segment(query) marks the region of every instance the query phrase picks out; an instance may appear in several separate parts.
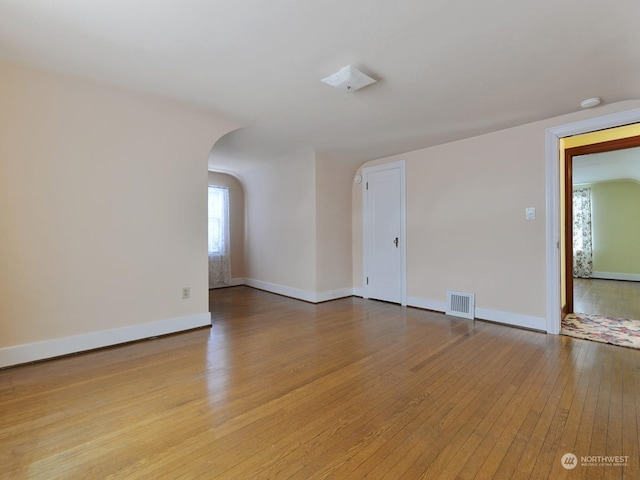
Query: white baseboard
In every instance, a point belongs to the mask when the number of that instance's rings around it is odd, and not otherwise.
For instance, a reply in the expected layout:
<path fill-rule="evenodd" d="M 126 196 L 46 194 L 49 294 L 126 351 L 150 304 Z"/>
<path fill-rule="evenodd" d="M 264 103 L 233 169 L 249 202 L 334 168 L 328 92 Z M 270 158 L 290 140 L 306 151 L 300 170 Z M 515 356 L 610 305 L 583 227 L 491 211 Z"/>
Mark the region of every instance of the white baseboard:
<path fill-rule="evenodd" d="M 245 285 L 270 292 L 305 301 L 314 303 L 315 299 L 315 293 L 299 289 L 254 279 L 246 278 L 244 280 Z"/>
<path fill-rule="evenodd" d="M 476 318 L 487 320 L 504 324 L 527 328 L 547 332 L 547 323 L 545 318 L 507 312 L 481 308 L 475 308 Z"/>
<path fill-rule="evenodd" d="M 211 325 L 211 313 L 203 313 L 182 317 L 163 320 L 119 328 L 32 343 L 0 348 L 0 368 L 46 359 L 119 344 Z"/>
<path fill-rule="evenodd" d="M 345 288 L 322 292 L 318 293 L 294 288 L 286 286 L 249 278 L 244 278 L 244 284 L 259 289 L 312 303 L 318 303 L 345 297 L 353 296 L 353 288 Z"/>
<path fill-rule="evenodd" d="M 215 286 L 211 287 L 210 285 L 209 289 L 227 288 L 227 287 L 243 285 L 245 284 L 244 278 L 232 278 L 229 283 L 230 284 L 219 284 Z"/>
<path fill-rule="evenodd" d="M 354 297 L 355 296 L 363 298 L 364 294 L 364 290 L 363 287 L 355 287 L 352 289 L 352 293 Z"/>
<path fill-rule="evenodd" d="M 593 271 L 592 274 L 592 278 L 599 279 L 621 280 L 630 281 L 640 281 L 640 274 L 619 273 L 615 272 L 597 272 Z"/>
<path fill-rule="evenodd" d="M 431 310 L 444 313 L 446 310 L 446 301 L 440 301 L 418 297 L 408 296 L 407 299 L 407 306 L 410 306 L 424 309 Z"/>
<path fill-rule="evenodd" d="M 475 310 L 475 318 L 521 327 L 544 331 L 546 331 L 547 326 L 545 318 L 531 316 L 476 307 Z M 446 302 L 418 297 L 407 297 L 407 305 L 410 306 L 431 310 L 444 313 L 446 310 Z"/>
<path fill-rule="evenodd" d="M 354 288 L 344 288 L 322 292 L 316 294 L 316 303 L 318 303 L 337 299 L 339 298 L 350 297 L 354 295 Z"/>

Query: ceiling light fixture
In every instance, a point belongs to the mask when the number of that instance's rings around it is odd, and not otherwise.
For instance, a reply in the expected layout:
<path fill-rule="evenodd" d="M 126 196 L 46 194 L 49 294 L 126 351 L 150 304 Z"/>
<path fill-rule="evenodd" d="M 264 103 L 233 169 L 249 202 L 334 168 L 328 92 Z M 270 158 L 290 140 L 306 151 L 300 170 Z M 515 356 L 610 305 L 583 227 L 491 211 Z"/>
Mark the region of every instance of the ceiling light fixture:
<path fill-rule="evenodd" d="M 349 93 L 360 89 L 377 81 L 370 77 L 351 65 L 349 65 L 344 67 L 337 72 L 321 80 L 323 82 L 336 88 L 340 89 Z"/>
<path fill-rule="evenodd" d="M 601 102 L 601 98 L 599 97 L 592 97 L 594 98 L 590 98 L 583 100 L 580 104 L 581 108 L 585 109 L 594 107 L 600 104 Z"/>

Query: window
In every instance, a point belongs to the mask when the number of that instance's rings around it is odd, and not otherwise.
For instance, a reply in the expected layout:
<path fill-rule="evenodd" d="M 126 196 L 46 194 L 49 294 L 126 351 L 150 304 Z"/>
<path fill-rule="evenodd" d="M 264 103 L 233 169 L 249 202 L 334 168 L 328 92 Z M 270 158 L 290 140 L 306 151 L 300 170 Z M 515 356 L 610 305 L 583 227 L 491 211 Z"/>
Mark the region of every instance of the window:
<path fill-rule="evenodd" d="M 574 277 L 583 278 L 591 278 L 593 269 L 592 236 L 591 188 L 581 188 L 573 191 L 573 260 Z"/>
<path fill-rule="evenodd" d="M 224 187 L 209 186 L 208 191 L 208 251 L 209 255 L 226 255 L 226 239 L 228 203 L 228 189 Z"/>

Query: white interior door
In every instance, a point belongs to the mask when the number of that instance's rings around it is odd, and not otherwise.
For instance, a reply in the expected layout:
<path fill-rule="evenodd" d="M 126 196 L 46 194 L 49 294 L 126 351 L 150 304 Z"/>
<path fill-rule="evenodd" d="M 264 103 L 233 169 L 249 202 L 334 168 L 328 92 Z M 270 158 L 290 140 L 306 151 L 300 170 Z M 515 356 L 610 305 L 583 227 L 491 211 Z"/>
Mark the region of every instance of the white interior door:
<path fill-rule="evenodd" d="M 404 226 L 404 162 L 397 162 L 363 170 L 365 186 L 364 193 L 364 238 L 365 242 L 364 275 L 364 284 L 365 297 L 397 303 L 406 304 L 404 268 L 405 249 Z"/>

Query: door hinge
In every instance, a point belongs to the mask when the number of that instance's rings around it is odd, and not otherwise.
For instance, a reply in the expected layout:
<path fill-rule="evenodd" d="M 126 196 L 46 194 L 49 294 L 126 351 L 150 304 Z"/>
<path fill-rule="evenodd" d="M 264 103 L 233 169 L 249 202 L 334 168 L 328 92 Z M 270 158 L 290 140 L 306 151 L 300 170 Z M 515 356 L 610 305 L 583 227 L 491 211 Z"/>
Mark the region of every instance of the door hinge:
<path fill-rule="evenodd" d="M 369 279 L 370 278 L 366 277 L 366 282 L 367 286 L 369 283 Z"/>
<path fill-rule="evenodd" d="M 368 186 L 369 188 L 368 182 L 366 182 L 366 190 L 368 190 Z"/>

